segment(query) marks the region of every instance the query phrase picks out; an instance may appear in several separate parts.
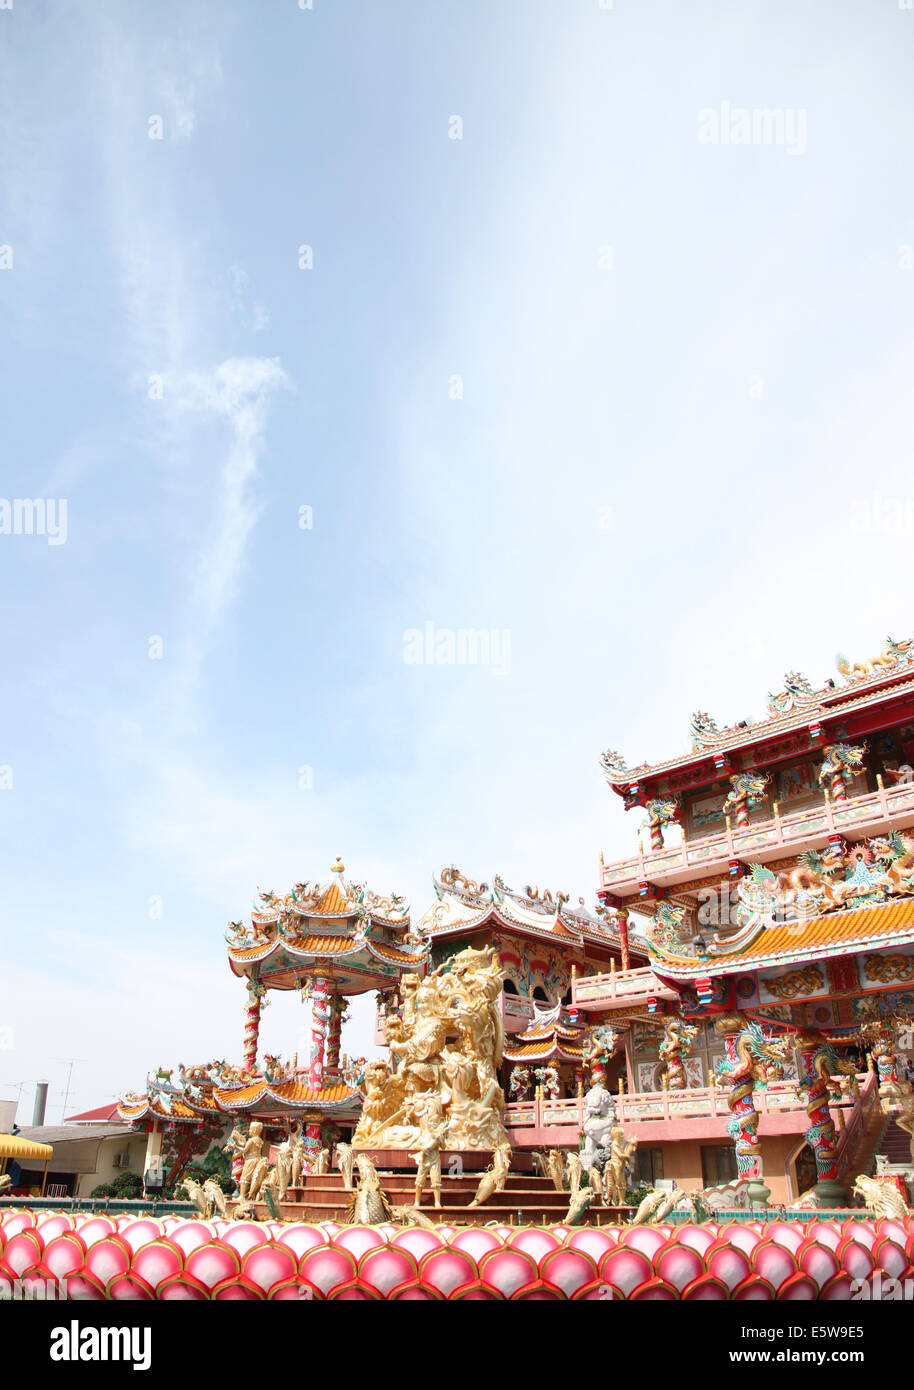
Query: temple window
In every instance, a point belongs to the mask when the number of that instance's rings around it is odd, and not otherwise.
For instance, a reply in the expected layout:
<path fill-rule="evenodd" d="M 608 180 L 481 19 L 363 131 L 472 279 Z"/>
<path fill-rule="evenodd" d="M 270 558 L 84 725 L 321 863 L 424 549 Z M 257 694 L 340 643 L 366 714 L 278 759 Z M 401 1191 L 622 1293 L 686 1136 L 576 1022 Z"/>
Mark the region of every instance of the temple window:
<path fill-rule="evenodd" d="M 640 1181 L 652 1186 L 664 1178 L 663 1150 L 659 1148 L 645 1148 L 639 1147 L 637 1154 L 638 1171 Z"/>
<path fill-rule="evenodd" d="M 736 1180 L 738 1175 L 734 1145 L 703 1145 L 701 1149 L 702 1177 L 704 1186 L 714 1186 Z"/>

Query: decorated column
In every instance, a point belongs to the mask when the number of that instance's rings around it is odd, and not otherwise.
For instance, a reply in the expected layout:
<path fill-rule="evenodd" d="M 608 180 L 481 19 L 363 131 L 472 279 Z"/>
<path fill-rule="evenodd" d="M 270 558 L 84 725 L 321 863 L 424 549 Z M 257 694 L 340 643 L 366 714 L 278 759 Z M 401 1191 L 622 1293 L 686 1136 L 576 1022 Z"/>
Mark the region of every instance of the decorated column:
<path fill-rule="evenodd" d="M 739 1012 L 720 1015 L 714 1022 L 715 1030 L 723 1039 L 727 1054 L 721 1065 L 719 1079 L 728 1089 L 728 1104 L 731 1114 L 728 1124 L 728 1133 L 734 1141 L 738 1178 L 750 1180 L 749 1196 L 754 1206 L 765 1206 L 770 1192 L 762 1182 L 762 1165 L 758 1134 L 759 1117 L 754 1102 L 754 1092 L 757 1082 L 767 1082 L 772 1068 L 779 1069 L 786 1055 L 786 1043 L 765 1037 L 759 1025 L 750 1022 Z"/>
<path fill-rule="evenodd" d="M 852 1073 L 855 1065 L 840 1059 L 819 1030 L 805 1030 L 798 1033 L 793 1040 L 798 1069 L 797 1090 L 804 1096 L 809 1122 L 806 1138 L 815 1158 L 817 1175 L 816 1195 L 823 1206 L 837 1206 L 846 1201 L 846 1194 L 839 1180 L 837 1146 L 835 1126 L 828 1107 L 830 1078 L 835 1072 Z"/>
<path fill-rule="evenodd" d="M 529 1098 L 533 1084 L 531 1069 L 523 1064 L 515 1064 L 512 1069 L 509 1084 L 509 1099 L 513 1102 L 525 1101 Z"/>
<path fill-rule="evenodd" d="M 626 970 L 630 968 L 629 942 L 628 932 L 629 928 L 629 913 L 624 909 L 618 913 L 618 926 L 620 938 L 621 958 L 622 969 Z"/>
<path fill-rule="evenodd" d="M 664 826 L 669 824 L 676 820 L 679 812 L 679 805 L 675 798 L 649 800 L 645 803 L 648 814 L 648 824 L 652 850 L 659 850 L 664 847 L 663 832 Z"/>
<path fill-rule="evenodd" d="M 750 828 L 750 798 L 758 798 L 763 796 L 769 779 L 767 774 L 754 773 L 750 774 L 741 773 L 730 776 L 731 789 L 722 807 L 725 818 L 733 811 L 736 816 L 736 828 L 740 830 Z"/>
<path fill-rule="evenodd" d="M 340 1069 L 340 1061 L 341 1039 L 344 1003 L 339 993 L 333 992 L 329 999 L 329 1013 L 326 1058 L 326 1072 L 331 1074 L 334 1078 L 338 1077 Z"/>
<path fill-rule="evenodd" d="M 249 978 L 246 986 L 248 995 L 245 1011 L 243 1069 L 248 1072 L 253 1072 L 256 1068 L 260 1025 L 262 1009 L 268 1001 L 265 1000 L 266 988 L 258 981 Z"/>
<path fill-rule="evenodd" d="M 312 1024 L 309 1066 L 309 1088 L 315 1091 L 320 1091 L 323 1087 L 331 1011 L 331 1001 L 329 981 L 317 975 L 311 985 Z"/>
<path fill-rule="evenodd" d="M 332 1003 L 329 979 L 316 975 L 310 982 L 310 993 L 312 1013 L 311 1043 L 308 1078 L 309 1089 L 313 1092 L 319 1092 L 323 1089 L 327 1059 Z M 303 1132 L 306 1172 L 315 1172 L 321 1146 L 321 1128 L 322 1114 L 318 1112 L 307 1112 Z"/>
<path fill-rule="evenodd" d="M 683 1058 L 691 1049 L 698 1031 L 697 1027 L 687 1023 L 678 1015 L 671 1015 L 664 1022 L 664 1037 L 660 1044 L 659 1055 L 664 1068 L 662 1075 L 664 1088 L 671 1090 L 685 1089 L 687 1084 Z"/>
<path fill-rule="evenodd" d="M 841 743 L 827 746 L 824 750 L 824 760 L 819 770 L 818 779 L 819 783 L 830 795 L 833 802 L 844 802 L 847 798 L 847 787 L 852 781 L 855 769 L 861 766 L 866 745 L 854 746 Z"/>
<path fill-rule="evenodd" d="M 601 1025 L 591 1030 L 590 1043 L 583 1060 L 585 1067 L 589 1066 L 591 1073 L 591 1085 L 605 1088 L 608 1063 L 618 1044 L 618 1036 L 608 1025 Z"/>

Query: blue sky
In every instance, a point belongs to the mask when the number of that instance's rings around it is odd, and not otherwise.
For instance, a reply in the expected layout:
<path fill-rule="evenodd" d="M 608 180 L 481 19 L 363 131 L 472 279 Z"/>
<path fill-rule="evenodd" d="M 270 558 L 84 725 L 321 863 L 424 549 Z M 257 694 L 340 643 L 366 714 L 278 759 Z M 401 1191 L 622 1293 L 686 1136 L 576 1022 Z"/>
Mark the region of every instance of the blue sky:
<path fill-rule="evenodd" d="M 823 680 L 840 648 L 859 658 L 910 632 L 914 187 L 914 14 L 889 2 L 799 10 L 789 3 L 416 3 L 136 4 L 15 4 L 0 13 L 0 243 L 13 259 L 1 273 L 3 343 L 1 497 L 67 499 L 66 544 L 37 535 L 0 535 L 5 660 L 0 758 L 13 780 L 0 794 L 0 1098 L 30 1097 L 34 1078 L 51 1077 L 50 1120 L 60 1118 L 66 1058 L 77 1057 L 69 1110 L 104 1102 L 160 1064 L 240 1053 L 242 991 L 224 963 L 223 925 L 247 910 L 255 889 L 323 877 L 338 852 L 354 877 L 428 906 L 433 872 L 453 861 L 472 876 L 559 888 L 592 901 L 598 860 L 630 851 L 637 821 L 600 782 L 599 751 L 613 745 L 635 763 L 684 751 L 690 711 L 709 708 L 722 722 L 758 714 L 786 668 Z M 405 662 L 404 633 L 425 626 L 495 632 L 510 641 L 509 669 Z M 802 115 L 803 145 L 700 142 L 700 113 L 738 109 Z M 281 1000 L 264 1017 L 266 1045 L 289 1054 L 306 1020 L 298 1000 Z M 365 1049 L 369 1008 L 359 1008 L 344 1044 Z"/>

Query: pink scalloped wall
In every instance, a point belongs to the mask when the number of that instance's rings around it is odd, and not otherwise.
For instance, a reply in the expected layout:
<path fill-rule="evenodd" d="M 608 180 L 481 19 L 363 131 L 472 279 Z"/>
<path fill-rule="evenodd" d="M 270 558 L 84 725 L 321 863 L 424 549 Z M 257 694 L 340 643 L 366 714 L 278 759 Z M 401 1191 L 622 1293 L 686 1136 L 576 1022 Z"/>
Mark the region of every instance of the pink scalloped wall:
<path fill-rule="evenodd" d="M 741 1299 L 846 1300 L 852 1296 L 852 1280 L 914 1278 L 914 1219 L 842 1220 L 637 1227 L 439 1227 L 435 1229 L 237 1222 L 20 1211 L 0 1213 L 0 1296 L 37 1279 L 67 1280 L 67 1297 L 83 1299 L 452 1299 Z"/>

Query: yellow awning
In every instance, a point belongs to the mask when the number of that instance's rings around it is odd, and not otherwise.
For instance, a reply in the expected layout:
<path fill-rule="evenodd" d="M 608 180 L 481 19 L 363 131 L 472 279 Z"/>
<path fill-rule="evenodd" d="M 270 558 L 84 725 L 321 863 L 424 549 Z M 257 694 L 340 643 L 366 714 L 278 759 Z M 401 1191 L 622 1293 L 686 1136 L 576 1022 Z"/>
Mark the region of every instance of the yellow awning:
<path fill-rule="evenodd" d="M 0 1159 L 37 1159 L 43 1162 L 50 1160 L 53 1155 L 53 1146 L 39 1143 L 8 1134 L 0 1134 Z"/>

